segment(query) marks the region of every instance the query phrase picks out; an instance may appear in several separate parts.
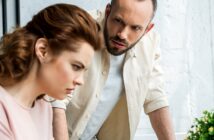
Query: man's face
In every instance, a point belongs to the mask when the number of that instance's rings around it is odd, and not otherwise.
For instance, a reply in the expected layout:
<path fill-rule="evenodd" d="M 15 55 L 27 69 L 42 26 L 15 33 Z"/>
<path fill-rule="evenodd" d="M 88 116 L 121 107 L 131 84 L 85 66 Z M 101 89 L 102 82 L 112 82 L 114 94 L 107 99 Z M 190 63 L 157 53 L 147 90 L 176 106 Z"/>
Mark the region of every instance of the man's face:
<path fill-rule="evenodd" d="M 109 52 L 114 55 L 120 55 L 124 53 L 134 46 L 143 35 L 153 26 L 150 22 L 153 14 L 153 9 L 151 0 L 147 0 L 139 2 L 140 1 L 126 0 L 118 0 L 111 6 L 107 6 L 106 11 L 106 20 L 104 30 L 104 34 L 106 46 Z"/>

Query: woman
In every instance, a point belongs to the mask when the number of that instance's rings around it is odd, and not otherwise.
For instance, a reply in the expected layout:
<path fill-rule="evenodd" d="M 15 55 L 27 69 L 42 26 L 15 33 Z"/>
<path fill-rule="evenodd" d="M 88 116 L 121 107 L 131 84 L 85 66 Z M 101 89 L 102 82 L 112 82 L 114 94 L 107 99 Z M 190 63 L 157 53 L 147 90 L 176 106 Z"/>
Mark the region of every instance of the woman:
<path fill-rule="evenodd" d="M 83 10 L 73 5 L 65 4 L 55 4 L 44 9 L 34 16 L 32 20 L 25 26 L 17 29 L 12 33 L 7 34 L 3 36 L 0 45 L 0 140 L 49 140 L 53 139 L 52 128 L 52 109 L 49 103 L 43 99 L 45 94 L 57 99 L 63 99 L 79 85 L 83 85 L 83 74 L 89 65 L 95 50 L 99 49 L 100 45 L 99 29 L 98 26 L 91 16 Z"/>

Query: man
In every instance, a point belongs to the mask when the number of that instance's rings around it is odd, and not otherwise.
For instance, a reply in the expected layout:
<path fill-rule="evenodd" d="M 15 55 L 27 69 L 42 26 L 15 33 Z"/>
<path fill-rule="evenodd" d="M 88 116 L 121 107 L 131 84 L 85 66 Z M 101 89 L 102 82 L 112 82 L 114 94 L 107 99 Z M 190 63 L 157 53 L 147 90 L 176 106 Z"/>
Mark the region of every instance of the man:
<path fill-rule="evenodd" d="M 111 4 L 107 5 L 105 13 L 104 28 L 105 48 L 99 52 L 97 52 L 94 60 L 85 78 L 86 84 L 76 91 L 71 103 L 67 107 L 66 114 L 70 140 L 89 140 L 93 139 L 104 140 L 133 140 L 140 119 L 140 115 L 144 106 L 144 110 L 149 116 L 150 120 L 159 140 L 174 140 L 175 138 L 172 124 L 170 118 L 167 99 L 163 91 L 163 85 L 161 69 L 159 65 L 160 58 L 158 44 L 159 46 L 159 39 L 156 33 L 152 30 L 153 24 L 151 21 L 155 13 L 157 4 L 156 0 L 112 0 Z M 56 138 L 63 139 L 62 136 L 66 136 L 66 122 L 64 113 L 62 109 L 54 108 L 55 117 L 54 120 L 55 134 Z"/>

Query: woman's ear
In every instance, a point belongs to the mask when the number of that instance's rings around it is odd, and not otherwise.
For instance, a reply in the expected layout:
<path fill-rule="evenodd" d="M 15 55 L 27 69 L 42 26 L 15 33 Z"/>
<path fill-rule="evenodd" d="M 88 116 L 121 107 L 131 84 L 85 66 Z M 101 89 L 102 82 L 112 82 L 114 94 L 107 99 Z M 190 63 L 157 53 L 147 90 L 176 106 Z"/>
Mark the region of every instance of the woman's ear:
<path fill-rule="evenodd" d="M 48 43 L 46 39 L 44 38 L 40 38 L 36 41 L 35 48 L 35 53 L 37 57 L 41 63 L 45 63 L 48 59 Z"/>

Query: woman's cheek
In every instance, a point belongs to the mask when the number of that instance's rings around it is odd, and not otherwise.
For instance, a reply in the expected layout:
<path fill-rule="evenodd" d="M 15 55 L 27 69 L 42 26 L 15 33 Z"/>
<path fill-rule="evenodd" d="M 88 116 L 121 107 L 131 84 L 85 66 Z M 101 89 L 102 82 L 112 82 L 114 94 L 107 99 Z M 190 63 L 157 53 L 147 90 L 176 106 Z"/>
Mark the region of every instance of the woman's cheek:
<path fill-rule="evenodd" d="M 64 66 L 65 67 L 60 66 L 62 67 L 58 67 L 57 73 L 59 81 L 63 83 L 70 81 L 69 80 L 72 76 L 72 71 L 70 66 L 69 68 Z"/>

